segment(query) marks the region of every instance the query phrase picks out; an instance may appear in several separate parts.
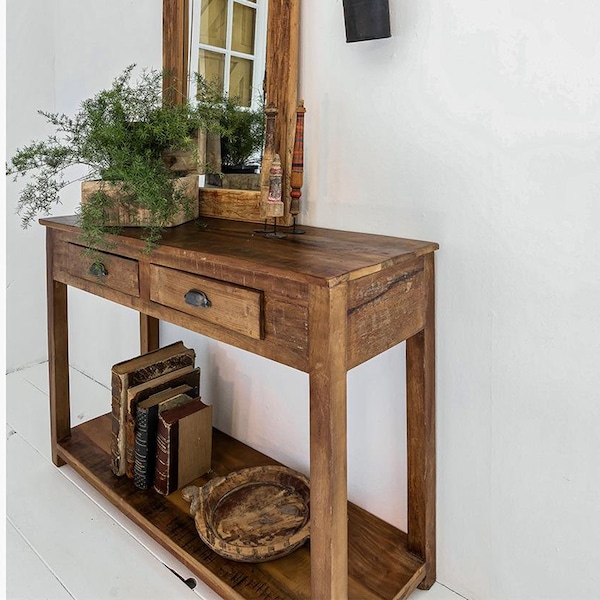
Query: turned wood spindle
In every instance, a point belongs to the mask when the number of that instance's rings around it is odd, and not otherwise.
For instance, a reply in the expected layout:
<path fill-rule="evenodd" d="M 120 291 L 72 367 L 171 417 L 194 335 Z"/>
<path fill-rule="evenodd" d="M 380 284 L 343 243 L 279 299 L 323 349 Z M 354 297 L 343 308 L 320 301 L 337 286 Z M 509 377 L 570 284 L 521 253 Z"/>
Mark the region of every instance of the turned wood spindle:
<path fill-rule="evenodd" d="M 275 152 L 274 133 L 275 135 L 275 121 L 278 114 L 278 110 L 274 103 L 269 103 L 265 110 L 266 121 L 265 132 L 265 149 L 264 153 L 265 157 L 272 159 Z"/>
<path fill-rule="evenodd" d="M 273 103 L 269 103 L 265 110 L 266 119 L 265 132 L 265 145 L 263 155 L 261 174 L 261 216 L 264 218 L 283 216 L 283 203 L 269 201 L 270 177 L 271 168 L 276 152 L 274 139 L 276 118 L 278 114 L 278 110 Z"/>
<path fill-rule="evenodd" d="M 295 220 L 300 211 L 300 206 L 301 190 L 303 182 L 304 122 L 304 117 L 306 110 L 304 106 L 304 101 L 301 101 L 296 111 L 296 125 L 292 164 L 290 182 L 291 190 L 290 194 L 291 198 L 290 211 Z"/>

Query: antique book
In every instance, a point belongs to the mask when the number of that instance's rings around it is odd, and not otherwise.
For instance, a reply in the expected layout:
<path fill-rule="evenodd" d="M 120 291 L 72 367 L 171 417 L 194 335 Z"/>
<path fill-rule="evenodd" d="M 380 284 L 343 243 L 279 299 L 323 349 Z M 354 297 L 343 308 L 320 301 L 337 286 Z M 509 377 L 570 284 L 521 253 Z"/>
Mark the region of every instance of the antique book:
<path fill-rule="evenodd" d="M 136 414 L 135 450 L 134 463 L 134 484 L 141 489 L 148 489 L 152 487 L 154 479 L 156 448 L 157 425 L 159 413 L 192 400 L 192 396 L 186 395 L 192 388 L 188 385 L 182 385 L 174 388 L 170 388 L 154 394 L 138 404 Z"/>
<path fill-rule="evenodd" d="M 183 385 L 190 385 L 190 396 L 195 397 L 199 394 L 200 378 L 200 369 L 192 366 L 187 366 L 128 389 L 126 403 L 126 427 L 125 436 L 126 440 L 125 457 L 126 467 L 125 474 L 133 480 L 134 475 L 135 447 L 136 413 L 138 404 L 152 395 L 168 388 Z"/>
<path fill-rule="evenodd" d="M 126 418 L 127 392 L 130 387 L 135 386 L 175 370 L 195 363 L 195 351 L 184 346 L 181 341 L 156 350 L 116 364 L 112 368 L 111 375 L 112 403 L 111 468 L 116 475 L 124 475 L 126 471 L 126 433 L 125 428 Z"/>
<path fill-rule="evenodd" d="M 158 418 L 157 447 L 154 489 L 161 494 L 168 495 L 209 471 L 211 467 L 212 437 L 212 407 L 203 403 L 200 398 L 196 398 L 190 402 L 178 407 L 167 410 L 161 413 Z"/>

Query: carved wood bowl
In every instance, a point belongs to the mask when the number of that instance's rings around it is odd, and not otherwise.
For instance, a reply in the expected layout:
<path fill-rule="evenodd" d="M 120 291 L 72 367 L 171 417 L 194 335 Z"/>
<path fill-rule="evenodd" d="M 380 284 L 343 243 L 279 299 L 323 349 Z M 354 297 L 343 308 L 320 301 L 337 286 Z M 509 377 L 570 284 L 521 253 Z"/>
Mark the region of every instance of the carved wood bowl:
<path fill-rule="evenodd" d="M 182 489 L 182 495 L 186 501 L 191 502 L 190 512 L 194 518 L 197 531 L 203 541 L 219 555 L 232 560 L 244 562 L 263 562 L 285 556 L 304 543 L 309 536 L 309 481 L 304 475 L 283 466 L 262 466 L 235 471 L 224 477 L 212 479 L 202 487 L 190 486 Z"/>

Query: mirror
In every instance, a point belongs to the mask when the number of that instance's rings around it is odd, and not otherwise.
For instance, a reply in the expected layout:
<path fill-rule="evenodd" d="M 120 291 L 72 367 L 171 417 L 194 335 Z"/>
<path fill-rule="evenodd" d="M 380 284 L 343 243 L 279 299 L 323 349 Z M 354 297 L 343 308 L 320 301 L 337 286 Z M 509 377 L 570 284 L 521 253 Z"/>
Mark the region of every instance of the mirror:
<path fill-rule="evenodd" d="M 272 102 L 278 110 L 274 134 L 274 147 L 281 157 L 284 215 L 279 222 L 290 225 L 289 204 L 290 176 L 294 141 L 297 98 L 299 21 L 299 0 L 211 0 L 163 0 L 163 68 L 172 74 L 174 86 L 181 97 L 187 97 L 188 72 L 199 72 L 207 77 L 220 78 L 226 91 L 239 98 L 250 108 L 256 101 L 256 90 L 262 88 L 261 77 L 262 69 L 255 66 L 261 62 L 261 50 L 265 46 L 264 100 L 265 106 Z M 203 187 L 199 190 L 201 215 L 257 222 L 262 222 L 266 218 L 259 190 L 231 189 L 216 187 Z M 202 21 L 203 16 L 208 18 L 213 25 L 209 31 Z M 266 9 L 266 26 L 261 29 L 259 21 L 263 17 Z M 239 24 L 234 34 L 232 26 L 234 17 Z M 266 172 L 263 165 L 260 172 Z"/>

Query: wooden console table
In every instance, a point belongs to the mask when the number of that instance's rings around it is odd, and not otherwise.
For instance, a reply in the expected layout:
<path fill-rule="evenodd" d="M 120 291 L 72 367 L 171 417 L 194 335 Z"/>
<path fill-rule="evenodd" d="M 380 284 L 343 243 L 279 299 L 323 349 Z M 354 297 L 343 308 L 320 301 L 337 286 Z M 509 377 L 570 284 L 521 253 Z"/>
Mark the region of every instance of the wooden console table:
<path fill-rule="evenodd" d="M 91 274 L 91 260 L 83 254 L 75 217 L 42 219 L 47 229 L 48 308 L 52 449 L 55 465 L 68 464 L 224 598 L 239 599 L 388 600 L 406 598 L 417 586 L 426 589 L 435 581 L 435 465 L 434 252 L 438 246 L 433 243 L 307 227 L 304 235 L 290 235 L 284 240 L 267 239 L 253 232 L 253 224 L 209 219 L 202 225 L 190 223 L 168 230 L 154 253 L 146 254 L 137 229 L 127 229 L 112 238 L 116 245 L 100 255 L 104 275 Z M 158 324 L 161 319 L 309 373 L 310 383 L 310 423 L 311 541 L 284 559 L 253 565 L 224 560 L 202 544 L 179 492 L 166 497 L 135 488 L 130 479 L 113 476 L 110 466 L 110 413 L 71 429 L 69 391 L 67 285 L 79 288 L 140 312 L 142 352 L 158 347 Z M 408 534 L 401 531 L 347 501 L 346 396 L 346 371 L 407 339 Z M 215 430 L 212 477 L 245 467 L 276 462 L 226 435 Z M 211 300 L 211 307 L 189 306 L 184 297 L 189 290 L 203 291 Z"/>

